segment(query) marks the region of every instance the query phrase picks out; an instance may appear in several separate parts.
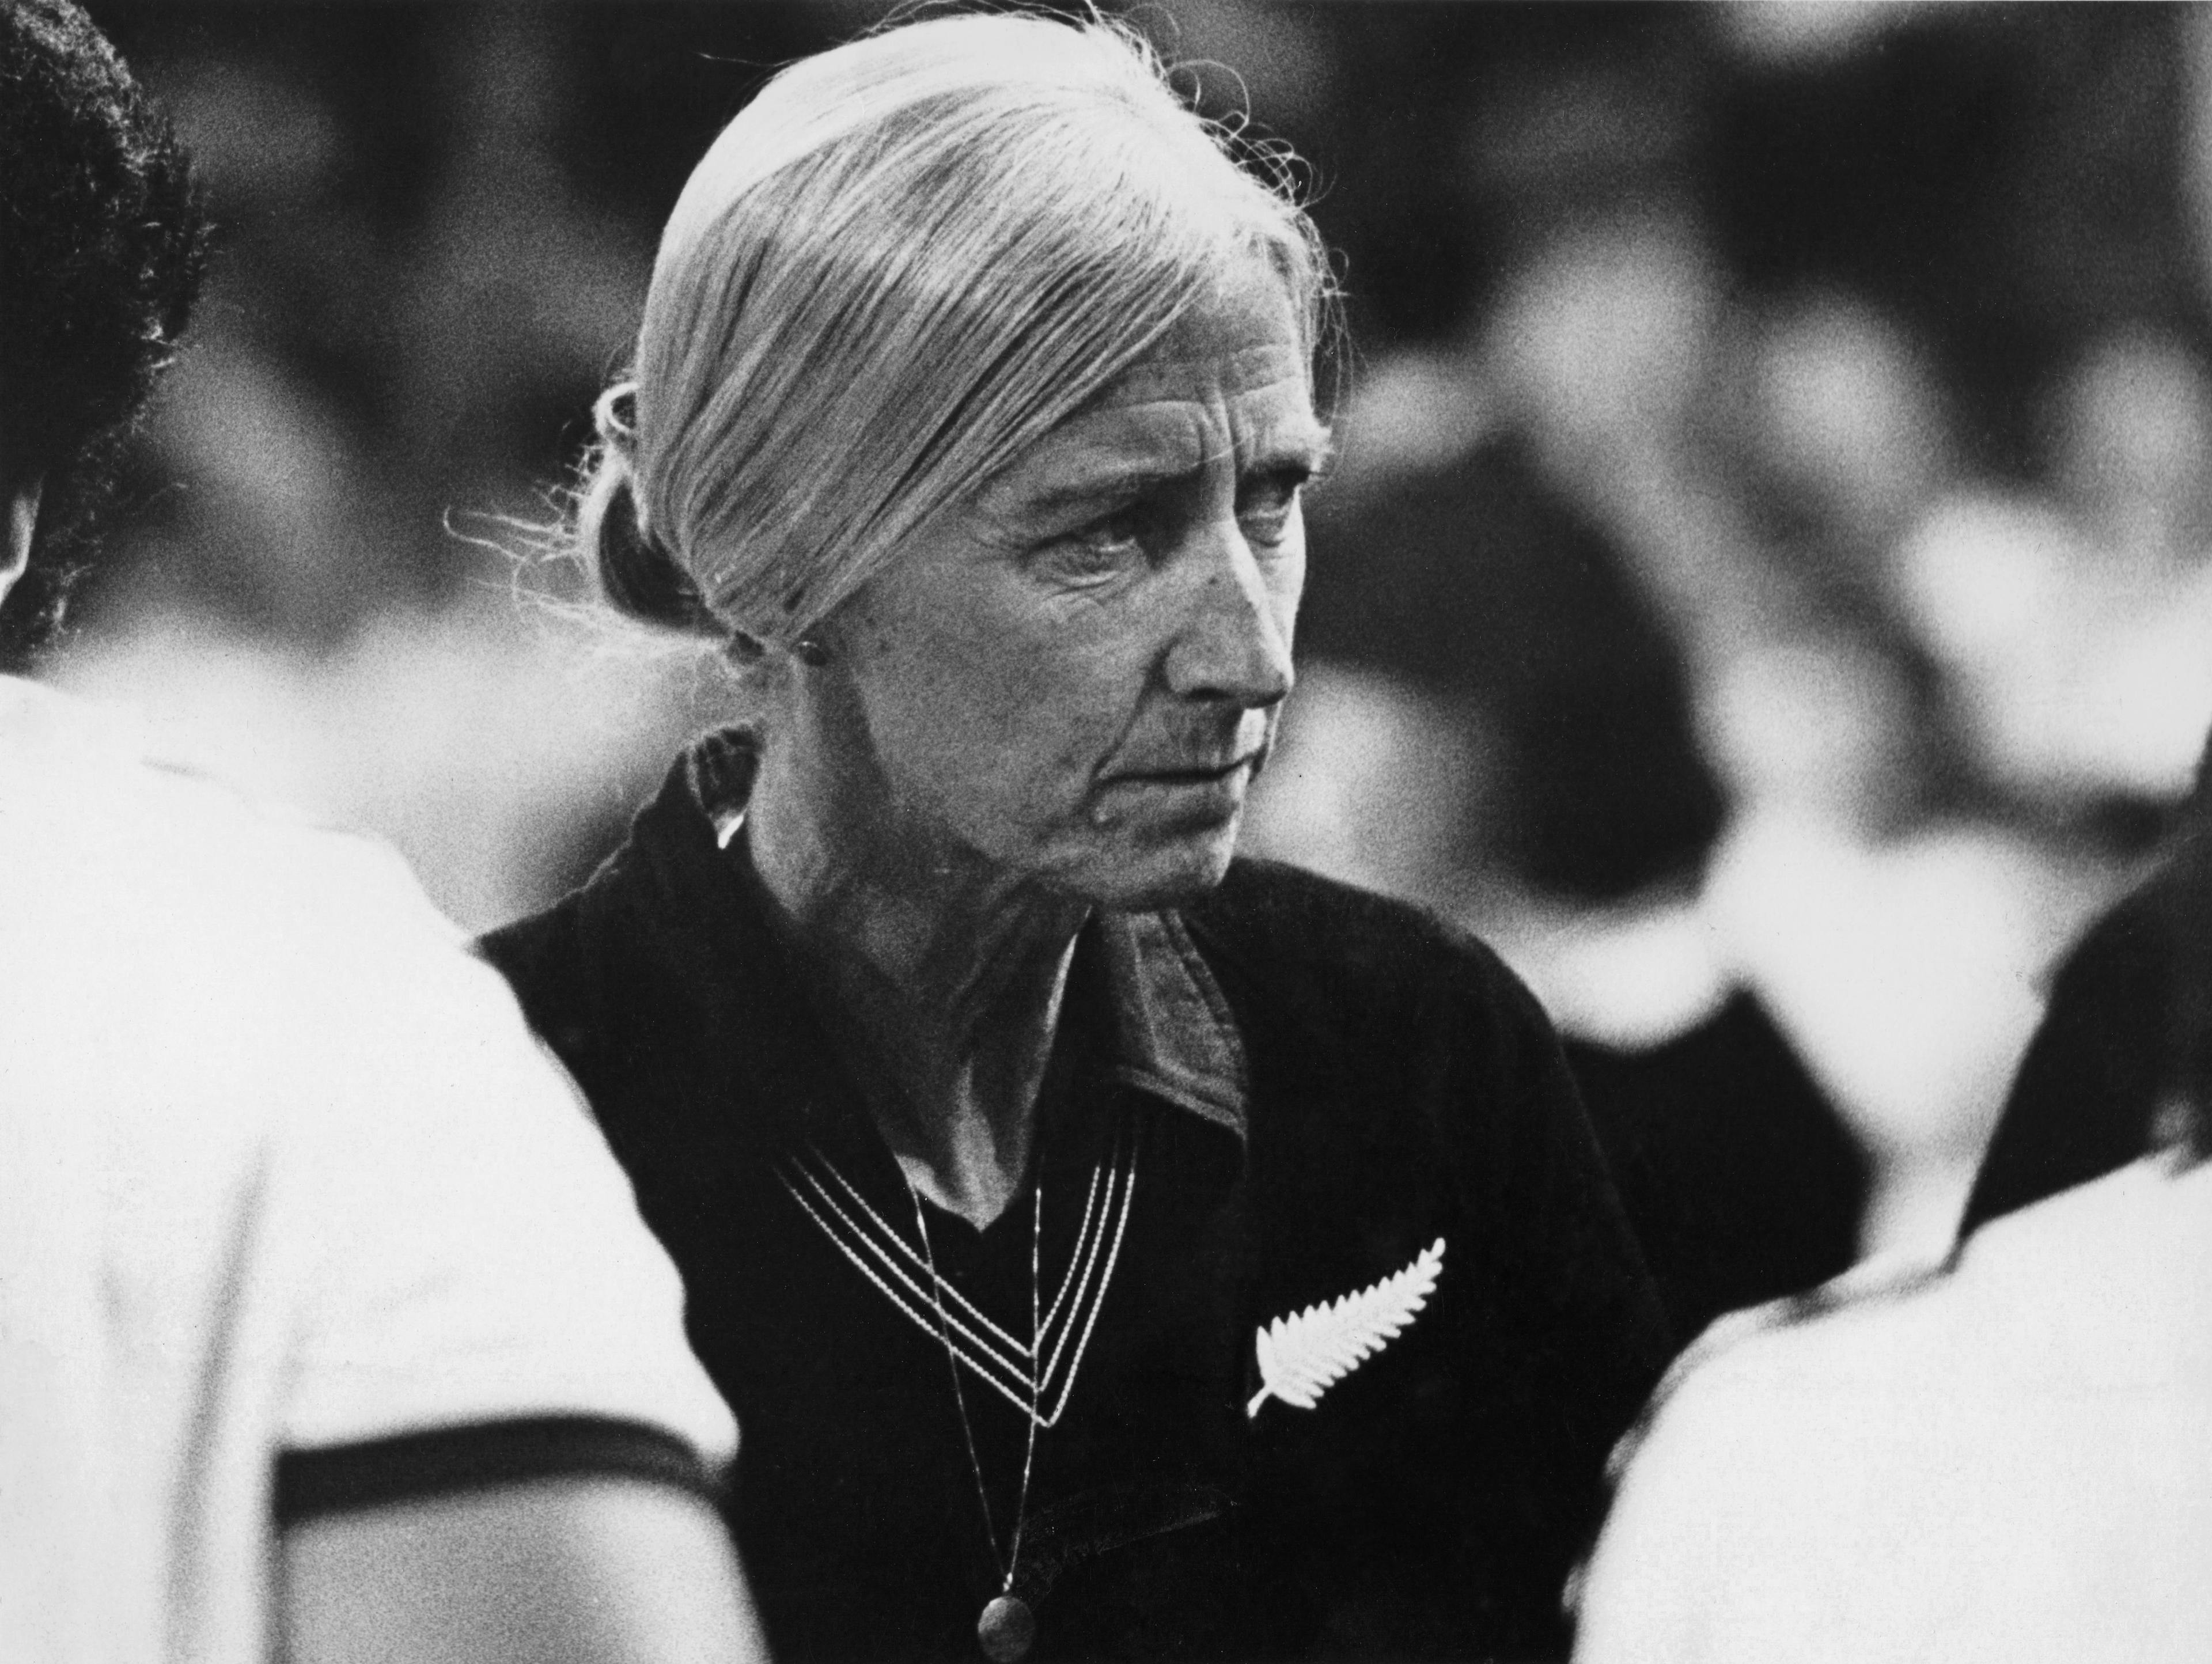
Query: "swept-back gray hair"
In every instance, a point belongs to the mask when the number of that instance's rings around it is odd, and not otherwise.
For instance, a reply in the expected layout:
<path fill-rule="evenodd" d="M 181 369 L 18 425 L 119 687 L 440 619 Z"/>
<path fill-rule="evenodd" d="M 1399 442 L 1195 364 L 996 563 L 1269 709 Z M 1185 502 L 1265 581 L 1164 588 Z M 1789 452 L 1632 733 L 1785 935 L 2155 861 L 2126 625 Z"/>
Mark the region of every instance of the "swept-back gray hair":
<path fill-rule="evenodd" d="M 577 534 L 611 602 L 648 622 L 787 646 L 849 598 L 930 516 L 972 491 L 1103 391 L 1188 312 L 1260 259 L 1280 276 L 1312 351 L 1329 298 L 1326 258 L 1279 166 L 1240 167 L 1222 135 L 1180 100 L 1149 48 L 1113 23 L 971 14 L 907 24 L 823 52 L 785 69 L 728 124 L 692 174 L 662 238 L 629 380 L 599 401 L 600 443 L 580 495 Z"/>

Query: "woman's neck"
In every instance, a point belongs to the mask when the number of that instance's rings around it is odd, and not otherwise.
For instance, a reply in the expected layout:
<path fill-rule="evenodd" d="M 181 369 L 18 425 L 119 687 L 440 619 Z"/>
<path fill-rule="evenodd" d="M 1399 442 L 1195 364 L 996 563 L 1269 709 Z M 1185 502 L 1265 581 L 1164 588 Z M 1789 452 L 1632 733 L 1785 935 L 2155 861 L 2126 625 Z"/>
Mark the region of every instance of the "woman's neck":
<path fill-rule="evenodd" d="M 873 817 L 840 817 L 826 824 L 763 768 L 746 819 L 747 849 L 757 873 L 822 992 L 857 1044 L 856 1070 L 881 1133 L 908 1178 L 926 1198 L 981 1228 L 1000 1215 L 1024 1186 L 1034 1144 L 1037 1098 L 1052 1047 L 1074 941 L 1089 908 L 1006 878 L 964 852 L 921 849 Z"/>

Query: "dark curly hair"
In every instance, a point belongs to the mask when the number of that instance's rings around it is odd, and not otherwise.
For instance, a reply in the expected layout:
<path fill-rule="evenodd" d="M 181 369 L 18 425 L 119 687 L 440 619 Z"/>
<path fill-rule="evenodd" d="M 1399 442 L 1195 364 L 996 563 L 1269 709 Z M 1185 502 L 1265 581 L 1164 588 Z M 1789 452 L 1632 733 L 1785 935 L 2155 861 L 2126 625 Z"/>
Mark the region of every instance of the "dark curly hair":
<path fill-rule="evenodd" d="M 173 357 L 200 281 L 207 241 L 206 224 L 187 161 L 164 116 L 145 95 L 111 45 L 70 0 L 0 0 L 0 491 L 9 495 L 42 478 L 44 485 L 30 567 L 0 612 L 0 662 L 19 661 L 58 619 L 90 514 L 112 486 L 115 460 L 160 372 Z"/>

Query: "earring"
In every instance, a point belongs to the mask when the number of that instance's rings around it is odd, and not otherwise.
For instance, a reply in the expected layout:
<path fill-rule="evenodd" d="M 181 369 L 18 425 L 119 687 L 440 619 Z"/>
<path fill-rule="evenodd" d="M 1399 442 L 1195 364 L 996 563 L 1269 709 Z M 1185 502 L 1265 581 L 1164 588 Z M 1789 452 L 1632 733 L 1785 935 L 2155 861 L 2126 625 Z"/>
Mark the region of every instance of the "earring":
<path fill-rule="evenodd" d="M 828 649 L 811 637 L 802 636 L 793 644 L 793 652 L 802 663 L 811 667 L 818 668 L 830 663 L 831 654 Z"/>

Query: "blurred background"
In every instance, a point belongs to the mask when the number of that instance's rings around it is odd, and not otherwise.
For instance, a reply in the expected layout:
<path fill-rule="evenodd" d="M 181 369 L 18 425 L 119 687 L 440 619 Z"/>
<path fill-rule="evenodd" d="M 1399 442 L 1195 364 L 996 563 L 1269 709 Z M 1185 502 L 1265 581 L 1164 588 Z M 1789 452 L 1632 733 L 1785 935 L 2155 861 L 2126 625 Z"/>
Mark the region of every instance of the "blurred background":
<path fill-rule="evenodd" d="M 1341 464 L 1314 499 L 1301 687 L 1251 820 L 1249 847 L 1431 902 L 1491 938 L 1550 1003 L 1647 1208 L 1766 1137 L 1761 1178 L 1695 1204 L 1769 1261 L 1797 1225 L 1803 1269 L 1946 1231 L 2059 953 L 2137 871 L 2191 783 L 2212 712 L 2211 283 L 2212 15 L 2186 8 L 1831 3 L 1553 7 L 1156 0 L 1128 9 L 1204 101 L 1300 151 L 1349 299 Z M 201 166 L 222 232 L 212 284 L 49 677 L 137 708 L 166 753 L 397 844 L 456 920 L 475 929 L 543 903 L 586 873 L 684 740 L 723 709 L 709 665 L 603 641 L 526 597 L 574 592 L 574 577 L 525 559 L 632 331 L 659 222 L 708 139 L 774 67 L 877 20 L 876 4 L 91 3 L 90 9 L 175 115 Z M 1758 1293 L 1705 1266 L 1690 1308 Z"/>

